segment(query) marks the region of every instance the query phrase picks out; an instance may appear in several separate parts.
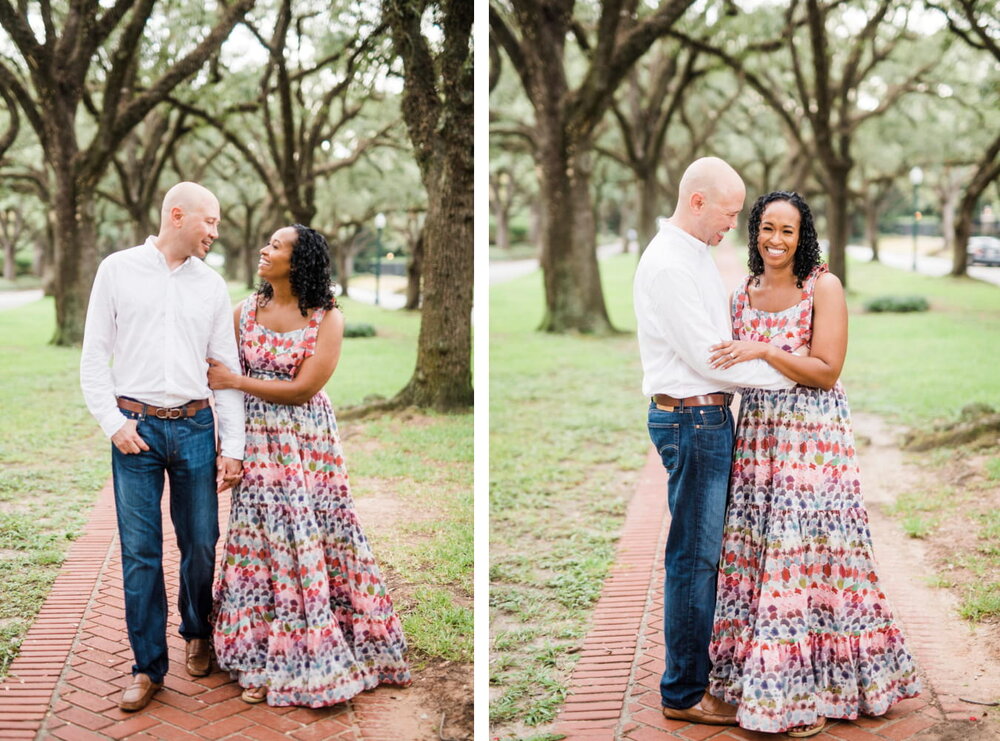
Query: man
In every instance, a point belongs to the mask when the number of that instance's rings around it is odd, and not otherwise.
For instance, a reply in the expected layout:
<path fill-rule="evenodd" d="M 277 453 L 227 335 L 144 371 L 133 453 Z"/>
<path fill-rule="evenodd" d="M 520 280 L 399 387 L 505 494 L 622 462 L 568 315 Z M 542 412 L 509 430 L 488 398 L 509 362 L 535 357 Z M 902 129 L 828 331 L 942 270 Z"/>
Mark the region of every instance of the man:
<path fill-rule="evenodd" d="M 668 472 L 668 504 L 672 519 L 665 550 L 664 621 L 666 667 L 661 682 L 662 713 L 668 718 L 708 724 L 735 724 L 735 708 L 706 693 L 710 666 L 708 651 L 715 607 L 717 568 L 720 558 L 733 445 L 733 421 L 729 406 L 732 392 L 740 387 L 791 388 L 793 383 L 761 360 L 747 361 L 722 371 L 711 368 L 710 346 L 732 338 L 728 302 L 721 277 L 709 251 L 735 226 L 745 198 L 745 186 L 735 170 L 719 158 L 707 157 L 692 162 L 681 179 L 677 209 L 646 249 L 638 265 L 634 281 L 634 302 L 643 372 L 643 393 L 651 399 L 647 428 Z"/>
<path fill-rule="evenodd" d="M 209 400 L 206 357 L 218 359 L 239 373 L 230 302 L 224 280 L 202 262 L 218 235 L 219 203 L 212 193 L 198 184 L 183 181 L 170 189 L 163 200 L 160 233 L 143 244 L 108 256 L 98 268 L 87 314 L 81 362 L 81 386 L 88 407 L 112 442 L 112 471 L 123 568 L 126 621 L 134 657 L 133 680 L 118 702 L 121 710 L 134 711 L 145 707 L 162 684 L 169 664 L 166 636 L 167 602 L 162 566 L 162 530 L 161 503 L 165 472 L 170 478 L 170 512 L 181 557 L 178 606 L 181 616 L 180 633 L 186 640 L 186 670 L 193 676 L 206 676 L 210 670 L 209 640 L 215 548 L 219 536 L 217 494 L 240 479 L 245 434 L 242 393 L 232 390 L 215 392 L 221 454 L 216 458 L 215 422 Z"/>

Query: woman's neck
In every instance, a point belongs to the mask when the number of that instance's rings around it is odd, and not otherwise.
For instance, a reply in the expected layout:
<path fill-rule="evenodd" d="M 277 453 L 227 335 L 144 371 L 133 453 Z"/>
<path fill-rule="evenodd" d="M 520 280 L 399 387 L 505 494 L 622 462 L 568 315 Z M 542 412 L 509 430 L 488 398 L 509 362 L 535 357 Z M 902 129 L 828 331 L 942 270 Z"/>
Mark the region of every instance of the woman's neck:
<path fill-rule="evenodd" d="M 289 281 L 280 281 L 271 284 L 272 290 L 272 302 L 277 305 L 286 306 L 298 305 L 298 298 L 292 293 Z"/>
<path fill-rule="evenodd" d="M 760 277 L 762 286 L 774 288 L 784 287 L 797 284 L 797 278 L 793 270 L 791 265 L 783 268 L 777 269 L 765 265 L 764 270 Z"/>

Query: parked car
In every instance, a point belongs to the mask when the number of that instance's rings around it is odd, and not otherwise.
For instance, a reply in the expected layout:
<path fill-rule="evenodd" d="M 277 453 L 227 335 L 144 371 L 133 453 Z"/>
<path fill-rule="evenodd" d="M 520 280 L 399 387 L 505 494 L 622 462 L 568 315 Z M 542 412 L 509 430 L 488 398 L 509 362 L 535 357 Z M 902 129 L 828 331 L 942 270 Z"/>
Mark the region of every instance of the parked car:
<path fill-rule="evenodd" d="M 969 239 L 967 247 L 967 262 L 971 265 L 976 264 L 992 266 L 1000 266 L 1000 238 L 985 236 L 974 236 Z"/>

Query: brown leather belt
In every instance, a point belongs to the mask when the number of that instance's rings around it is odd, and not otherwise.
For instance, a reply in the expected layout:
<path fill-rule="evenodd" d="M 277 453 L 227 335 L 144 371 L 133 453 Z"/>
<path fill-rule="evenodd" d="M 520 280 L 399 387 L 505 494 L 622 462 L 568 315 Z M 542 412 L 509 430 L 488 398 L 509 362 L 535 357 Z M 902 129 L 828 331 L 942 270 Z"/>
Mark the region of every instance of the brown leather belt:
<path fill-rule="evenodd" d="M 154 416 L 160 419 L 176 419 L 192 417 L 200 410 L 209 406 L 210 402 L 206 399 L 193 401 L 181 406 L 170 408 L 157 407 L 122 397 L 117 397 L 117 405 L 121 409 L 138 413 L 143 416 Z"/>
<path fill-rule="evenodd" d="M 717 406 L 727 406 L 731 403 L 732 395 L 724 393 L 715 393 L 712 394 L 688 397 L 679 399 L 663 394 L 657 394 L 653 395 L 652 399 L 658 409 L 671 412 L 688 407 Z"/>

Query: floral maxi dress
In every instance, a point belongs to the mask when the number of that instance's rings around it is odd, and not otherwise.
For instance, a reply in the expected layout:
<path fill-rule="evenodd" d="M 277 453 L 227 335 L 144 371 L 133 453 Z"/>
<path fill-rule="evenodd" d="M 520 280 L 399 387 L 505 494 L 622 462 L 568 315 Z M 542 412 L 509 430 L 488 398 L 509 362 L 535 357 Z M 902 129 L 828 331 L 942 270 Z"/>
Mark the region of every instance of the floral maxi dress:
<path fill-rule="evenodd" d="M 271 403 L 246 393 L 246 442 L 243 479 L 233 490 L 227 537 L 215 589 L 214 647 L 220 668 L 230 671 L 243 687 L 267 686 L 268 705 L 321 707 L 341 702 L 381 683 L 405 685 L 410 683 L 403 632 L 356 516 L 333 411 L 327 394 L 322 390 L 302 406 Z M 291 380 L 305 359 L 313 354 L 323 309 L 315 310 L 307 327 L 282 334 L 257 325 L 255 296 L 245 301 L 240 318 L 240 354 L 245 373 L 254 378 Z"/>
<path fill-rule="evenodd" d="M 901 699 L 918 695 L 920 688 L 916 669 L 877 577 L 867 513 L 863 503 L 847 398 L 839 380 L 831 391 L 801 386 L 779 392 L 744 388 L 736 439 L 710 654 L 713 666 L 709 686 L 710 694 L 739 707 L 737 719 L 743 728 L 773 733 L 816 722 L 819 717 L 855 719 L 859 714 L 880 715 Z M 736 339 L 769 342 L 791 352 L 811 342 L 814 285 L 827 266 L 818 266 L 804 282 L 800 303 L 776 314 L 751 308 L 745 283 L 733 295 L 733 328 Z"/>

